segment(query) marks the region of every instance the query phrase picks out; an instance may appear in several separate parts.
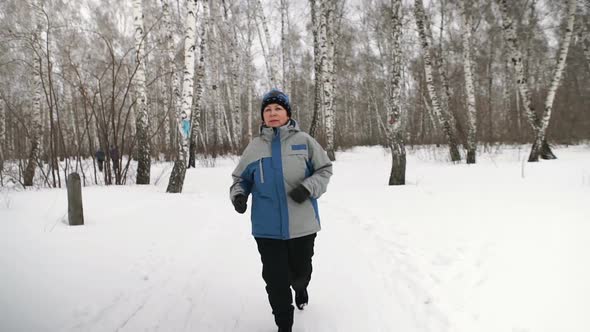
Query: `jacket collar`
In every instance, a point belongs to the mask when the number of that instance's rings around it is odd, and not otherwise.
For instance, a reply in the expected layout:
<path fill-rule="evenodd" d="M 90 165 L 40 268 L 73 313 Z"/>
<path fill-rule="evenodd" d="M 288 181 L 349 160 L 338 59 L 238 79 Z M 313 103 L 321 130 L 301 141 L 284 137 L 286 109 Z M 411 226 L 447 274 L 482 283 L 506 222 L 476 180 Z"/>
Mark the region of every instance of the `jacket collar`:
<path fill-rule="evenodd" d="M 280 134 L 281 139 L 288 137 L 290 134 L 301 131 L 298 122 L 290 118 L 287 123 L 280 127 L 276 128 L 268 127 L 263 124 L 260 127 L 260 136 L 265 140 L 271 141 L 277 132 Z"/>

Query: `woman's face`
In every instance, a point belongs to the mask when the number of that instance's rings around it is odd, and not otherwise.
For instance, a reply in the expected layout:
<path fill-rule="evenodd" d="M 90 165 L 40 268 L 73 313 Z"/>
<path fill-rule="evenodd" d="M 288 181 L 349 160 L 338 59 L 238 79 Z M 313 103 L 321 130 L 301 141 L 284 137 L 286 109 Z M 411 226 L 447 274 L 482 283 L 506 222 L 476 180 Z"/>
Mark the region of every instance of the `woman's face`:
<path fill-rule="evenodd" d="M 279 104 L 274 103 L 266 106 L 263 111 L 263 119 L 266 126 L 274 128 L 280 127 L 286 124 L 289 118 L 285 109 Z"/>

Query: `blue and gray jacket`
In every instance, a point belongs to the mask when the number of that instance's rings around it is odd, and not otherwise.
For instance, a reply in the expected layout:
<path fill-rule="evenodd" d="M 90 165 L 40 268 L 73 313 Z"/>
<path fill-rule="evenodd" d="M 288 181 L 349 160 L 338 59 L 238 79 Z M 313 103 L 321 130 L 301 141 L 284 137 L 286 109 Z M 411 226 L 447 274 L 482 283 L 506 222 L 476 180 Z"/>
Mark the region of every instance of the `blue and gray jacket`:
<path fill-rule="evenodd" d="M 252 234 L 256 237 L 280 239 L 290 239 L 305 236 L 320 231 L 320 221 L 317 200 L 326 190 L 330 178 L 332 174 L 332 165 L 326 153 L 317 141 L 307 134 L 301 131 L 296 121 L 290 119 L 286 125 L 275 129 L 265 126 L 261 127 L 260 136 L 256 138 L 246 147 L 236 168 L 232 173 L 233 183 L 230 189 L 230 197 L 232 202 L 237 195 L 242 194 L 246 196 L 252 194 L 251 218 L 252 224 Z M 299 205 L 289 197 L 288 193 L 301 183 L 310 193 L 310 198 Z"/>

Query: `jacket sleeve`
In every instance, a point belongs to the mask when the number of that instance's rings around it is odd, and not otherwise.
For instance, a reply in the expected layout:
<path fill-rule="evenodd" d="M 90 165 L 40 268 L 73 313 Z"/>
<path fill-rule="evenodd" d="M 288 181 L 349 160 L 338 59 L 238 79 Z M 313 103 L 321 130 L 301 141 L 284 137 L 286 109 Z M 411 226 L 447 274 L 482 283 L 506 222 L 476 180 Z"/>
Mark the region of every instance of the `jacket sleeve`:
<path fill-rule="evenodd" d="M 326 152 L 318 142 L 310 136 L 308 145 L 309 151 L 309 160 L 311 164 L 310 167 L 311 175 L 304 180 L 302 184 L 310 193 L 311 197 L 318 199 L 322 194 L 326 192 L 329 181 L 332 174 L 332 164 Z"/>
<path fill-rule="evenodd" d="M 238 195 L 243 195 L 248 197 L 251 191 L 253 184 L 253 170 L 250 168 L 248 168 L 249 160 L 249 156 L 250 146 L 248 146 L 243 153 L 238 164 L 232 173 L 233 182 L 230 188 L 230 199 L 233 203 L 234 198 Z"/>

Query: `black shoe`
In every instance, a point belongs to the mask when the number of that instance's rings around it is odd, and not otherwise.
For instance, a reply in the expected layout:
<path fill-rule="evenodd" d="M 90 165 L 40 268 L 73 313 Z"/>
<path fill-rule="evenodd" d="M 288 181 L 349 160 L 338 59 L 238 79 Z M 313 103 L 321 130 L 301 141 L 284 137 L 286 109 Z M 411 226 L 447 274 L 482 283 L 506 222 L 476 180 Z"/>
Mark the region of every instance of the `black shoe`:
<path fill-rule="evenodd" d="M 300 291 L 295 290 L 295 301 L 296 305 L 299 310 L 303 310 L 304 308 L 308 303 L 308 294 L 306 289 L 304 289 Z"/>
<path fill-rule="evenodd" d="M 279 327 L 278 332 L 292 332 L 292 328 L 290 327 L 282 327 L 284 328 Z"/>

